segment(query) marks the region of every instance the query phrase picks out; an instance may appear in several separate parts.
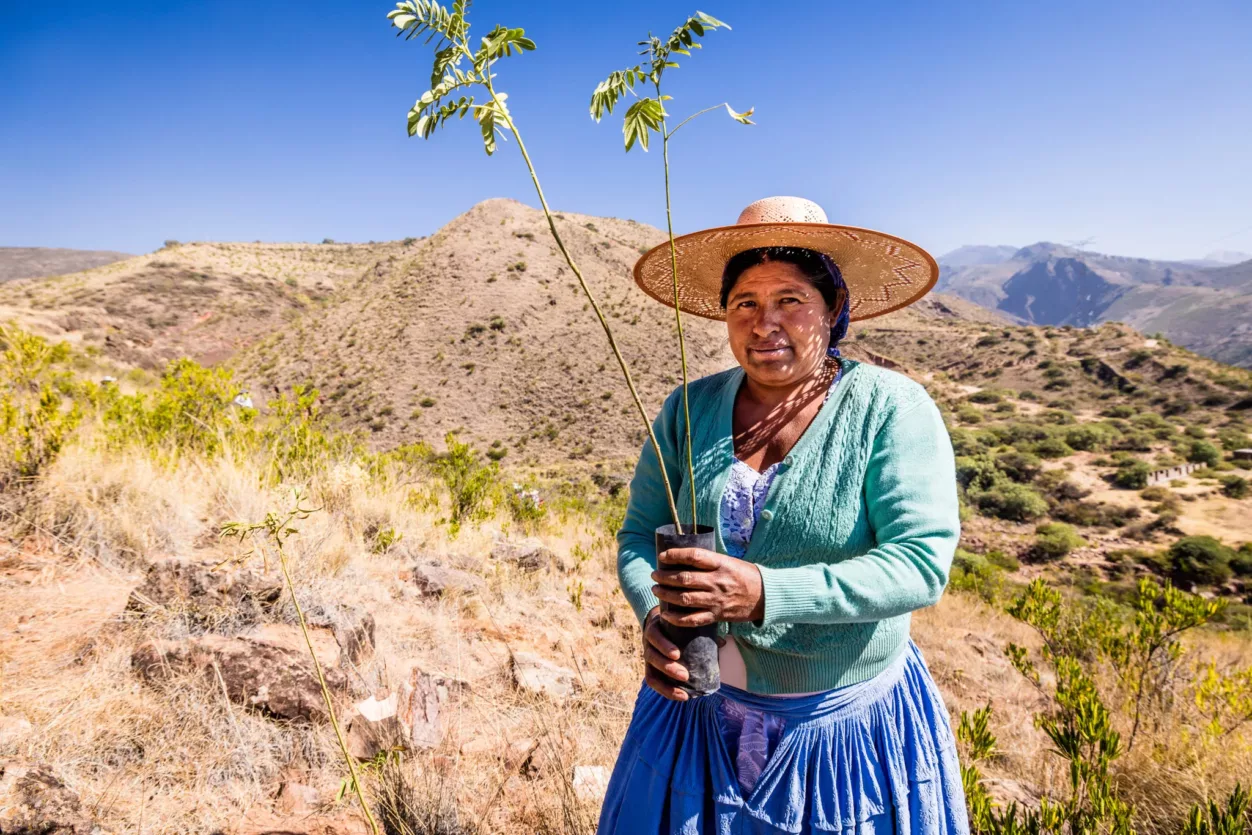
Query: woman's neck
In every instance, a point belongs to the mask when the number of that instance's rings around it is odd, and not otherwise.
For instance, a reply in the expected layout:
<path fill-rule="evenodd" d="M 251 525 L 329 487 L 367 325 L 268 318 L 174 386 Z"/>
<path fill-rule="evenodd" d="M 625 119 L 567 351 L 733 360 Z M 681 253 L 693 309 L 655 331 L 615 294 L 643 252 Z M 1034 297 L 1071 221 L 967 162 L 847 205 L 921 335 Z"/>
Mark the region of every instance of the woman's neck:
<path fill-rule="evenodd" d="M 781 386 L 773 386 L 763 385 L 755 381 L 749 376 L 744 381 L 742 394 L 755 405 L 771 410 L 789 404 L 801 404 L 824 392 L 829 388 L 840 368 L 839 360 L 828 356 L 808 375 L 793 383 Z"/>

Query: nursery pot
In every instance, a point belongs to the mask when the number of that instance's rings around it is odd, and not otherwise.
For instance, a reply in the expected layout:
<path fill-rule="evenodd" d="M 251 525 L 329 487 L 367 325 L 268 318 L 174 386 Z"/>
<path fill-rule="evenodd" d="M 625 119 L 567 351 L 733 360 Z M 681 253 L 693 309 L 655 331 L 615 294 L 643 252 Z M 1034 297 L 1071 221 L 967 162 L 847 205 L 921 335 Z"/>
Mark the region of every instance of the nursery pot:
<path fill-rule="evenodd" d="M 687 682 L 673 682 L 691 696 L 709 695 L 720 688 L 720 671 L 718 661 L 718 647 L 716 641 L 717 623 L 699 627 L 680 627 L 662 619 L 658 621 L 663 634 L 681 650 L 680 662 L 690 672 Z M 714 529 L 706 525 L 696 525 L 694 533 L 689 532 L 692 526 L 685 526 L 681 533 L 676 526 L 672 524 L 656 528 L 655 536 L 657 554 L 672 548 L 699 548 L 711 551 L 716 550 Z M 687 613 L 695 610 L 661 601 L 661 611 Z"/>

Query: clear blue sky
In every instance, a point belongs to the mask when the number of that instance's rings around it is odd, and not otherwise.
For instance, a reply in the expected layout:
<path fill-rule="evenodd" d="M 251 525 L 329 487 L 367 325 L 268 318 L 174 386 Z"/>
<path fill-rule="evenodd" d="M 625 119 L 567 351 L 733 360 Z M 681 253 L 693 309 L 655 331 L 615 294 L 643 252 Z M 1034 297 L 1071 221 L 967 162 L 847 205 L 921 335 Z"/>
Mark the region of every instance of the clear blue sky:
<path fill-rule="evenodd" d="M 799 194 L 821 202 L 833 221 L 883 229 L 912 239 L 939 254 L 966 243 L 1014 244 L 1094 238 L 1091 249 L 1146 257 L 1189 258 L 1217 249 L 1252 251 L 1252 10 L 1247 0 L 1000 2 L 698 2 L 735 29 L 710 35 L 705 49 L 668 76 L 676 116 L 728 99 L 739 109 L 756 106 L 758 126 L 745 128 L 712 113 L 675 136 L 673 152 L 678 232 L 734 221 L 742 205 L 769 194 Z M 47 0 L 0 0 L 0 244 L 151 251 L 166 240 L 381 240 L 428 233 L 481 199 L 501 195 L 536 204 L 514 144 L 488 160 L 469 119 L 426 142 L 405 136 L 405 113 L 429 78 L 430 48 L 394 39 L 384 18 L 392 4 L 357 0 L 54 3 Z M 660 154 L 622 153 L 619 119 L 596 126 L 587 115 L 588 94 L 600 78 L 632 61 L 636 42 L 650 30 L 666 33 L 698 6 L 669 2 L 480 2 L 471 18 L 479 35 L 498 22 L 525 27 L 540 50 L 502 64 L 499 75 L 554 207 L 664 224 Z"/>

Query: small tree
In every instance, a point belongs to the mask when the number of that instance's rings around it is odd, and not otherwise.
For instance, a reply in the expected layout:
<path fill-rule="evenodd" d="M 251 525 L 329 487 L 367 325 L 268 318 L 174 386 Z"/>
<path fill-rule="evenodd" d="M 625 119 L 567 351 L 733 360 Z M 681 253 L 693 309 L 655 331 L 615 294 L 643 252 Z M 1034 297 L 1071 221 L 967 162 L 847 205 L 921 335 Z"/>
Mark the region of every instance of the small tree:
<path fill-rule="evenodd" d="M 702 45 L 695 41 L 711 30 L 730 26 L 698 10 L 664 40 L 650 34 L 647 40 L 639 42 L 646 60 L 627 69 L 614 72 L 593 90 L 590 107 L 591 116 L 598 122 L 605 113 L 611 113 L 619 100 L 628 93 L 637 99 L 624 114 L 623 129 L 625 149 L 628 153 L 636 144 L 647 152 L 651 133 L 659 133 L 662 143 L 666 212 L 675 317 L 682 372 L 682 396 L 685 424 L 688 478 L 690 487 L 693 533 L 698 523 L 688 393 L 688 369 L 682 320 L 677 257 L 673 228 L 668 149 L 670 139 L 678 130 L 698 116 L 724 107 L 731 117 L 742 124 L 751 124 L 752 107 L 740 114 L 725 103 L 706 108 L 684 119 L 671 130 L 667 125 L 669 114 L 663 104 L 673 98 L 661 92 L 665 69 L 678 66 L 675 55 L 691 56 L 690 49 L 700 49 Z M 655 97 L 641 97 L 634 91 L 636 84 L 652 84 Z"/>
<path fill-rule="evenodd" d="M 473 50 L 470 43 L 469 0 L 457 0 L 447 7 L 430 0 L 405 0 L 387 15 L 392 25 L 407 41 L 424 36 L 427 43 L 434 41 L 435 53 L 428 90 L 421 94 L 408 114 L 408 134 L 426 139 L 454 116 L 459 119 L 472 112 L 479 125 L 484 149 L 489 156 L 495 153 L 497 137 L 513 136 L 529 173 L 553 239 L 597 317 L 636 406 L 660 466 L 664 488 L 675 525 L 681 525 L 662 454 L 649 417 L 605 315 L 560 234 L 516 122 L 506 104 L 507 94 L 496 89 L 492 69 L 499 60 L 536 49 L 535 42 L 526 37 L 523 29 L 496 25 Z M 475 90 L 486 94 L 486 100 L 478 102 L 468 92 Z"/>

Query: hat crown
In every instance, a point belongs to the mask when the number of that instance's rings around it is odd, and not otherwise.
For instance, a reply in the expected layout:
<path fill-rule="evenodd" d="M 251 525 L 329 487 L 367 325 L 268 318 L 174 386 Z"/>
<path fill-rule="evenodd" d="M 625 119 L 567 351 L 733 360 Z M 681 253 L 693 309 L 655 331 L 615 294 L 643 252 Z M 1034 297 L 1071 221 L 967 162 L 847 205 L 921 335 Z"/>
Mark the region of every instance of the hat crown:
<path fill-rule="evenodd" d="M 798 197 L 788 196 L 773 196 L 756 201 L 741 211 L 736 225 L 766 223 L 828 223 L 827 217 L 823 209 L 813 201 Z"/>

